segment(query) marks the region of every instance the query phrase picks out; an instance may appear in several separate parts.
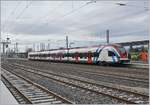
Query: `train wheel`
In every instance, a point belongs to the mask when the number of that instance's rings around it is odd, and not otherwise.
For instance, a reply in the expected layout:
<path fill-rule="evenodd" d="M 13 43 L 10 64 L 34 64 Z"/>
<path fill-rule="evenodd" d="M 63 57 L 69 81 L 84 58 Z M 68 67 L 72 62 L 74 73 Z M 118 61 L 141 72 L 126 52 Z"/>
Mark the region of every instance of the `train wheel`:
<path fill-rule="evenodd" d="M 110 64 L 104 61 L 100 62 L 99 61 L 99 65 L 104 66 L 110 66 Z"/>
<path fill-rule="evenodd" d="M 106 66 L 110 66 L 110 64 L 108 63 L 106 63 Z"/>
<path fill-rule="evenodd" d="M 106 63 L 103 61 L 101 62 L 99 62 L 100 67 L 101 66 L 105 66 Z"/>

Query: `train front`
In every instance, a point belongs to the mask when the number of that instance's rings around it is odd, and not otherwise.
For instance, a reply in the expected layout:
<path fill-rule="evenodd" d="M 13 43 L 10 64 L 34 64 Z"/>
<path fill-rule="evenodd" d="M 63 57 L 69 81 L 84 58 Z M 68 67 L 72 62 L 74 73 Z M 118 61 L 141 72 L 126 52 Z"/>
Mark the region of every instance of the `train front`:
<path fill-rule="evenodd" d="M 124 47 L 120 46 L 119 46 L 116 48 L 120 56 L 119 59 L 119 63 L 123 64 L 128 63 L 130 62 L 130 58 L 131 58 L 129 53 L 128 53 Z"/>

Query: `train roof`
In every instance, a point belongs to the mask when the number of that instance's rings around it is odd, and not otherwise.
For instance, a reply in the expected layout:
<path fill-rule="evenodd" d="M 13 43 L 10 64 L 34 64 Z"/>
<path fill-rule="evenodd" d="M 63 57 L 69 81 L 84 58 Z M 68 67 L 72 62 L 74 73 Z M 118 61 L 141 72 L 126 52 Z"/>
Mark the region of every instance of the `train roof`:
<path fill-rule="evenodd" d="M 78 49 L 80 49 L 81 53 L 83 51 L 85 51 L 86 48 L 87 50 L 87 48 L 91 50 L 89 51 L 94 51 L 95 49 L 95 48 L 103 46 L 108 46 L 121 47 L 121 45 L 117 44 L 105 44 L 101 45 L 96 45 L 92 46 L 78 47 L 70 48 L 68 49 L 72 51 L 70 52 L 73 52 L 77 50 Z M 63 50 L 64 52 L 67 51 L 67 48 L 62 48 L 60 49 L 54 49 L 43 51 L 29 52 L 31 54 L 36 54 L 34 53 L 38 54 L 47 53 L 53 52 L 53 51 L 58 53 L 58 52 Z"/>

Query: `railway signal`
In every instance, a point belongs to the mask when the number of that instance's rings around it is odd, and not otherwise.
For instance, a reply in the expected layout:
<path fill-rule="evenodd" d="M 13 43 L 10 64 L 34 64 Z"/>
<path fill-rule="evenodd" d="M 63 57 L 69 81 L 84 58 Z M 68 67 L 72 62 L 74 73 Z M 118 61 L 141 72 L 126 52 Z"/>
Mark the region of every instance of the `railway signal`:
<path fill-rule="evenodd" d="M 2 40 L 1 42 L 3 47 L 3 54 L 5 54 L 5 48 L 8 48 L 8 45 L 11 43 L 10 38 L 7 37 L 6 40 Z"/>

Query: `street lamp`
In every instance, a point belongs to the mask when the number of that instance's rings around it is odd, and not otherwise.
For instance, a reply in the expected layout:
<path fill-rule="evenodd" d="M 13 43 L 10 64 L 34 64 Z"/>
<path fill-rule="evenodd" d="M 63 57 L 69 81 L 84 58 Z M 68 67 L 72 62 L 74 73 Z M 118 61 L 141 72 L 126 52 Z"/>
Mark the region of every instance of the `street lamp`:
<path fill-rule="evenodd" d="M 85 4 L 96 3 L 96 0 L 92 0 L 88 2 Z"/>
<path fill-rule="evenodd" d="M 116 3 L 117 5 L 122 6 L 126 6 L 137 7 L 141 7 L 146 9 L 147 12 L 149 9 L 148 7 L 145 7 L 133 5 L 128 4 L 130 5 L 123 3 Z"/>
<path fill-rule="evenodd" d="M 126 4 L 122 3 L 115 3 L 118 5 L 122 6 L 126 6 Z"/>
<path fill-rule="evenodd" d="M 3 46 L 3 54 L 5 54 L 5 47 L 8 48 L 8 45 L 11 43 L 10 38 L 7 37 L 6 40 L 2 40 L 2 42 L 1 42 Z"/>

